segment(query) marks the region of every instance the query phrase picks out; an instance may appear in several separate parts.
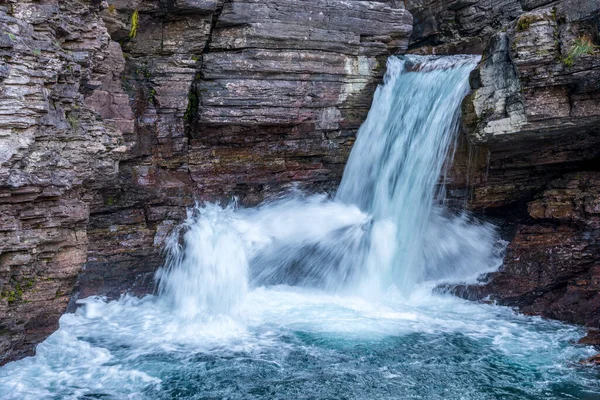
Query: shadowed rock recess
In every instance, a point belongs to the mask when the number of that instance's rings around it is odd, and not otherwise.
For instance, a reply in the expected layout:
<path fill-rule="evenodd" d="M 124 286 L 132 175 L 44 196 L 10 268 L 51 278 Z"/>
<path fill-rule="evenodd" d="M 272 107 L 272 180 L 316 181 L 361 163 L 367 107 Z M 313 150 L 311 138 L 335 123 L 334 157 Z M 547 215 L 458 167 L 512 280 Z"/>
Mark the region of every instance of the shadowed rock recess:
<path fill-rule="evenodd" d="M 33 353 L 35 345 L 56 329 L 60 315 L 79 298 L 97 294 L 113 298 L 128 292 L 139 296 L 153 290 L 153 273 L 161 263 L 160 249 L 168 233 L 185 217 L 186 208 L 196 201 L 233 201 L 250 206 L 295 188 L 315 192 L 335 191 L 357 131 L 365 117 L 389 55 L 406 53 L 437 54 L 475 53 L 484 55 L 470 78 L 472 90 L 463 103 L 463 128 L 445 184 L 450 204 L 470 209 L 503 225 L 509 244 L 505 262 L 499 271 L 481 278 L 481 285 L 453 287 L 453 293 L 475 300 L 490 299 L 539 315 L 591 326 L 600 324 L 600 4 L 595 0 L 405 0 L 109 0 L 0 0 L 0 364 Z"/>

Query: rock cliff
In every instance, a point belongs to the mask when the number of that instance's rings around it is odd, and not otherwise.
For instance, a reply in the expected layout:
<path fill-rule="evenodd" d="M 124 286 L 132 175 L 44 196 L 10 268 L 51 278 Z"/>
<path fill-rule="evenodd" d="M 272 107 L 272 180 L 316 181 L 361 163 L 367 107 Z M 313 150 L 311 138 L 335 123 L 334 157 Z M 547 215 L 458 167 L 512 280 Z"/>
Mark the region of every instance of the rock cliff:
<path fill-rule="evenodd" d="M 33 346 L 53 331 L 69 300 L 74 282 L 86 259 L 88 240 L 86 233 L 89 216 L 89 199 L 93 191 L 112 182 L 118 174 L 118 162 L 125 150 L 121 133 L 118 126 L 123 118 L 116 113 L 103 120 L 99 118 L 98 102 L 90 100 L 102 98 L 107 107 L 128 108 L 128 100 L 120 88 L 119 76 L 123 66 L 120 47 L 112 42 L 101 20 L 83 2 L 42 2 L 14 1 L 0 5 L 0 332 L 0 363 L 32 352 Z"/>
<path fill-rule="evenodd" d="M 581 1 L 562 1 L 526 12 L 490 37 L 479 66 L 471 75 L 472 92 L 463 103 L 463 122 L 466 146 L 461 149 L 454 170 L 454 190 L 469 186 L 469 207 L 514 223 L 514 229 L 504 265 L 499 272 L 484 278 L 488 285 L 457 288 L 454 292 L 473 299 L 489 298 L 503 304 L 518 306 L 526 312 L 596 327 L 600 324 L 596 295 L 600 258 L 597 219 L 599 194 L 597 184 L 600 161 L 600 52 L 599 42 L 600 4 Z"/>

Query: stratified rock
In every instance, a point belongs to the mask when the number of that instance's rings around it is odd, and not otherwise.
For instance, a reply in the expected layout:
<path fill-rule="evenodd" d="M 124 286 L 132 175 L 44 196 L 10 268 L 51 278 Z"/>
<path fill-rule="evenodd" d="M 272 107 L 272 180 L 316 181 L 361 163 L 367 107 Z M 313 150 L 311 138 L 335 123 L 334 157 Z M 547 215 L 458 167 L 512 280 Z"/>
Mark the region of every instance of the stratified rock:
<path fill-rule="evenodd" d="M 422 54 L 481 54 L 489 38 L 522 14 L 527 0 L 407 0 L 407 8 L 414 16 L 414 27 L 410 47 L 412 52 Z M 550 3 L 548 0 L 539 0 L 538 2 Z"/>
<path fill-rule="evenodd" d="M 465 287 L 461 286 L 452 290 L 457 294 L 471 299 L 489 299 L 506 305 L 517 306 L 524 312 L 593 327 L 600 327 L 600 171 L 569 174 L 550 183 L 540 197 L 528 203 L 528 208 L 531 219 L 528 223 L 519 225 L 515 236 L 508 247 L 506 257 L 500 271 L 488 275 L 486 284 Z"/>
<path fill-rule="evenodd" d="M 600 4 L 595 5 L 595 14 L 589 11 L 583 20 L 573 20 L 570 2 L 564 1 L 555 7 L 540 9 L 521 15 L 503 32 L 498 32 L 490 40 L 478 68 L 471 75 L 472 91 L 463 103 L 463 123 L 466 145 L 457 152 L 457 161 L 448 186 L 454 190 L 466 187 L 465 176 L 469 177 L 470 193 L 469 205 L 475 209 L 504 206 L 521 201 L 528 201 L 552 180 L 567 172 L 591 169 L 600 156 L 600 52 L 597 46 L 595 30 L 600 17 Z"/>
<path fill-rule="evenodd" d="M 311 2 L 310 7 L 299 7 L 297 1 L 287 0 L 268 1 L 237 0 L 226 3 L 219 17 L 206 53 L 202 58 L 200 78 L 196 83 L 194 94 L 197 99 L 189 158 L 190 176 L 204 196 L 210 194 L 216 197 L 240 196 L 244 203 L 254 203 L 297 183 L 303 188 L 334 188 L 338 183 L 356 131 L 366 116 L 374 90 L 384 72 L 387 56 L 405 51 L 412 26 L 411 17 L 398 2 L 354 2 L 319 0 Z M 250 190 L 252 198 L 244 198 Z"/>
<path fill-rule="evenodd" d="M 600 346 L 600 330 L 596 329 L 589 329 L 586 335 L 577 342 L 578 344 Z"/>
<path fill-rule="evenodd" d="M 119 128 L 130 124 L 132 117 L 126 96 L 120 88 L 119 76 L 124 65 L 119 46 L 112 42 L 101 20 L 81 1 L 6 1 L 0 9 L 0 122 L 0 364 L 31 353 L 35 345 L 56 329 L 60 315 L 65 311 L 73 285 L 86 259 L 88 242 L 86 231 L 89 213 L 88 199 L 96 188 L 110 184 L 117 176 L 119 160 L 125 150 Z"/>

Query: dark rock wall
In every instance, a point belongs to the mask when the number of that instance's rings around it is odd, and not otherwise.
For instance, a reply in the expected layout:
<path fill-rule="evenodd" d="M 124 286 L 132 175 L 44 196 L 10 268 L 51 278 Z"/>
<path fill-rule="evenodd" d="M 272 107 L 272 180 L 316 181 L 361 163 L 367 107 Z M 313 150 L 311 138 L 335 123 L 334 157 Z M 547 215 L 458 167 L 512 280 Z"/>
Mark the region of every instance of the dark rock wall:
<path fill-rule="evenodd" d="M 425 54 L 481 54 L 489 38 L 519 16 L 526 6 L 527 0 L 406 0 L 406 6 L 414 18 L 414 26 L 410 46 L 411 52 Z M 551 2 L 542 0 L 538 3 Z"/>

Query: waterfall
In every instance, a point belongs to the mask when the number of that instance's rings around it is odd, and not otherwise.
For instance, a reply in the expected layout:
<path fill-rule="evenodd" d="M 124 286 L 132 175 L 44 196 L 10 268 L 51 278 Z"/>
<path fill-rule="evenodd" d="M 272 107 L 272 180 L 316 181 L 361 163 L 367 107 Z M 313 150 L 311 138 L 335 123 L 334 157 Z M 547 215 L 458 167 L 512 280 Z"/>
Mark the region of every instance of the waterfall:
<path fill-rule="evenodd" d="M 600 388 L 595 370 L 572 366 L 596 353 L 595 349 L 572 345 L 584 334 L 581 328 L 516 314 L 509 308 L 471 302 L 431 290 L 443 283 L 472 282 L 480 273 L 498 268 L 502 247 L 492 226 L 444 208 L 440 179 L 456 138 L 459 104 L 467 89 L 467 78 L 477 59 L 470 57 L 419 57 L 390 58 L 384 82 L 377 90 L 369 116 L 360 130 L 336 197 L 295 193 L 252 209 L 206 203 L 189 209 L 186 221 L 168 238 L 166 264 L 157 272 L 158 294 L 138 298 L 126 295 L 114 302 L 93 296 L 79 301 L 82 306 L 74 313 L 61 316 L 60 329 L 38 346 L 35 355 L 0 368 L 0 397 L 10 399 L 185 399 L 208 398 L 255 399 L 337 398 L 370 399 L 378 398 L 479 399 L 529 398 L 533 399 L 598 398 Z"/>
<path fill-rule="evenodd" d="M 468 90 L 468 76 L 479 58 L 470 56 L 436 57 L 407 56 L 390 58 L 383 84 L 377 90 L 367 119 L 360 129 L 336 197 L 295 195 L 251 209 L 222 208 L 215 205 L 197 206 L 190 211 L 186 223 L 169 240 L 167 265 L 157 273 L 161 295 L 170 300 L 181 315 L 232 312 L 242 303 L 248 284 L 252 287 L 279 284 L 316 287 L 332 292 L 348 292 L 374 296 L 392 285 L 408 295 L 417 284 L 426 280 L 465 278 L 497 266 L 498 259 L 493 228 L 486 224 L 472 222 L 465 216 L 449 216 L 437 202 L 439 181 L 451 147 L 457 135 L 460 102 Z"/>
<path fill-rule="evenodd" d="M 436 189 L 450 148 L 457 136 L 460 104 L 469 89 L 468 76 L 480 57 L 472 56 L 430 57 L 407 56 L 401 59 L 394 57 L 390 58 L 384 84 L 377 90 L 368 118 L 359 131 L 356 143 L 350 157 L 336 198 L 345 203 L 357 205 L 377 221 L 389 221 L 394 224 L 395 247 L 390 262 L 394 263 L 396 283 L 406 289 L 415 283 L 422 275 L 426 266 L 422 250 L 432 218 L 437 218 L 436 225 L 440 226 L 446 222 L 439 218 L 439 211 L 434 208 Z"/>

